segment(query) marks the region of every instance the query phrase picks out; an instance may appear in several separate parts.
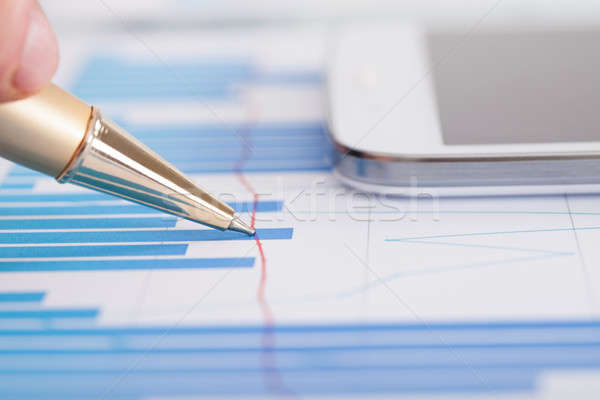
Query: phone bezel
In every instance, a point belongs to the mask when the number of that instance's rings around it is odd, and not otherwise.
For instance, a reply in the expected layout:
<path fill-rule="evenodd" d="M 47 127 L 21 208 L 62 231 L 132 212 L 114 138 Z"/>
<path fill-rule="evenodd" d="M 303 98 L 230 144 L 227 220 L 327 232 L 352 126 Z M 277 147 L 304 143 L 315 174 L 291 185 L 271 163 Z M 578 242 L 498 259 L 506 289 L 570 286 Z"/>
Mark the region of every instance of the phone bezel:
<path fill-rule="evenodd" d="M 573 142 L 516 144 L 444 145 L 437 109 L 432 79 L 432 67 L 427 52 L 426 29 L 413 26 L 351 27 L 339 36 L 334 54 L 328 67 L 328 95 L 329 105 L 328 120 L 331 135 L 336 146 L 340 152 L 363 158 L 396 161 L 473 161 L 589 159 L 600 159 L 600 142 Z M 369 82 L 369 71 L 374 71 L 374 82 Z"/>

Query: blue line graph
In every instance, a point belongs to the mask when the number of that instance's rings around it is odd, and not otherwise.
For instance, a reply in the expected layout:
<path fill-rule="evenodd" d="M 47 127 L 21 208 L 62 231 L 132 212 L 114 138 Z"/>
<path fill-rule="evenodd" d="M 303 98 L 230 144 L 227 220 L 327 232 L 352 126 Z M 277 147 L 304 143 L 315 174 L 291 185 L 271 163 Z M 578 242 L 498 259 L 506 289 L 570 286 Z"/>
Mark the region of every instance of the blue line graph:
<path fill-rule="evenodd" d="M 523 231 L 504 231 L 504 232 L 461 234 L 436 235 L 423 237 L 406 238 L 398 239 L 385 239 L 385 242 L 411 244 L 421 244 L 435 246 L 441 246 L 475 248 L 491 249 L 512 252 L 517 252 L 532 253 L 537 255 L 523 256 L 473 262 L 463 262 L 451 265 L 431 267 L 422 267 L 403 270 L 399 272 L 381 277 L 368 283 L 345 292 L 340 293 L 337 297 L 342 298 L 350 297 L 370 290 L 395 280 L 407 277 L 452 272 L 452 271 L 473 269 L 527 262 L 546 260 L 563 257 L 576 256 L 575 252 L 503 246 L 466 243 L 434 241 L 430 239 L 478 236 L 486 236 L 490 234 L 498 234 L 520 233 Z M 555 231 L 556 229 L 540 231 L 544 232 L 551 231 Z M 538 232 L 539 230 L 526 231 L 529 232 Z"/>
<path fill-rule="evenodd" d="M 549 255 L 562 256 L 568 256 L 575 255 L 575 253 L 571 252 L 548 250 L 527 248 L 504 246 L 464 243 L 445 242 L 425 240 L 410 240 L 409 243 L 415 243 L 431 245 L 450 246 L 455 247 L 459 247 L 478 248 L 511 251 L 533 253 L 537 253 Z"/>
<path fill-rule="evenodd" d="M 349 291 L 340 293 L 337 297 L 342 298 L 353 296 L 367 291 L 397 279 L 414 276 L 418 276 L 451 272 L 459 270 L 476 269 L 486 267 L 490 267 L 536 261 L 547 260 L 555 258 L 568 256 L 568 253 L 563 255 L 543 255 L 533 256 L 515 257 L 497 260 L 468 263 L 459 263 L 445 266 L 418 268 L 411 269 L 381 277 L 381 279 L 374 280 Z"/>
<path fill-rule="evenodd" d="M 577 231 L 600 230 L 600 227 L 596 226 L 589 226 L 585 227 L 579 227 L 549 228 L 535 229 L 521 230 L 503 231 L 481 232 L 474 232 L 454 234 L 450 234 L 434 235 L 417 237 L 395 238 L 390 238 L 384 240 L 388 242 L 406 242 L 416 240 L 430 239 L 451 238 L 485 236 L 504 235 L 528 233 L 554 232 Z"/>

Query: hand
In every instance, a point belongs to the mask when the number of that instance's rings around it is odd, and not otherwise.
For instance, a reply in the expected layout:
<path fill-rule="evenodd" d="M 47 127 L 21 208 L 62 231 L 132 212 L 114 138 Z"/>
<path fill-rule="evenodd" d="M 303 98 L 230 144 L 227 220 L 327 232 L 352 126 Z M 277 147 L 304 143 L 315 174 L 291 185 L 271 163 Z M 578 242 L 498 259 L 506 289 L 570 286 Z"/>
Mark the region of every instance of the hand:
<path fill-rule="evenodd" d="M 51 28 L 49 23 L 36 0 L 0 0 L 0 102 L 23 98 L 40 90 L 49 83 L 56 70 L 58 62 L 58 47 L 55 35 Z"/>

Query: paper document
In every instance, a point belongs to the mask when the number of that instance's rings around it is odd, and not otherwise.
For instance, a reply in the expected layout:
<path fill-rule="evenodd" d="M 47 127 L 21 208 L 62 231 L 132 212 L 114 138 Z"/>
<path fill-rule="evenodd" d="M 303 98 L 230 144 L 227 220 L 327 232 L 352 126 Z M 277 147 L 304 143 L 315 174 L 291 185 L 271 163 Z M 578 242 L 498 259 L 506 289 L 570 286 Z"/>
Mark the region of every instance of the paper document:
<path fill-rule="evenodd" d="M 101 110 L 204 187 L 231 204 L 257 231 L 257 238 L 212 229 L 80 187 L 64 185 L 22 167 L 5 163 L 0 174 L 0 397 L 4 399 L 174 399 L 229 398 L 500 398 L 515 399 L 598 398 L 600 369 L 600 196 L 569 196 L 437 199 L 424 195 L 417 199 L 372 197 L 340 186 L 330 174 L 333 162 L 326 121 L 324 66 L 328 43 L 323 32 L 274 30 L 74 37 L 62 44 L 63 63 L 56 82 Z"/>

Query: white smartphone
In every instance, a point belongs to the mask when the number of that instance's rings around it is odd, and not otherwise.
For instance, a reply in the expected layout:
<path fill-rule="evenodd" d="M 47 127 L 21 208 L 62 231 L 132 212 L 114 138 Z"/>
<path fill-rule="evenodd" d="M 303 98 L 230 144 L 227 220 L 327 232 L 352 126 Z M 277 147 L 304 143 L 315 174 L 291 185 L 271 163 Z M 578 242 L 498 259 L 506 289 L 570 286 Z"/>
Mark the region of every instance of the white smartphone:
<path fill-rule="evenodd" d="M 426 188 L 452 195 L 515 193 L 600 192 L 600 28 L 534 28 L 481 30 L 467 33 L 456 30 L 433 31 L 407 26 L 348 29 L 340 36 L 328 69 L 329 129 L 338 154 L 336 173 L 346 183 L 370 191 L 403 193 Z"/>

